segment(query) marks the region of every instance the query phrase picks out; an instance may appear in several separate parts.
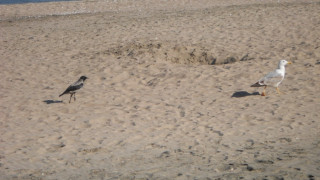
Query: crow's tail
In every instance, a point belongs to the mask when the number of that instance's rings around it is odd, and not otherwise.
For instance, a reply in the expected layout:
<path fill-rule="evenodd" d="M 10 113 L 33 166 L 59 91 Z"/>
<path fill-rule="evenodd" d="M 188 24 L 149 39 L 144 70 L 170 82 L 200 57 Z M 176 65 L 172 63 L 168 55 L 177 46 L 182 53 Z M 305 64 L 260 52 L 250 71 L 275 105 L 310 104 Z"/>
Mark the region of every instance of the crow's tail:
<path fill-rule="evenodd" d="M 64 92 L 58 96 L 61 97 L 63 95 L 67 93 L 65 92 Z"/>

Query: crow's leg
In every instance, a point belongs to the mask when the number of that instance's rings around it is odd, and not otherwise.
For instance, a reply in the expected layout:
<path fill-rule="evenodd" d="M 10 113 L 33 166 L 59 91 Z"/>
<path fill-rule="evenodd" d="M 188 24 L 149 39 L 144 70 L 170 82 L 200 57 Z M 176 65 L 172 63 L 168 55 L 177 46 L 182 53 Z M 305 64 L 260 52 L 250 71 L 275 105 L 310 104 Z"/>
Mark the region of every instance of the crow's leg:
<path fill-rule="evenodd" d="M 72 94 L 71 92 L 70 97 L 69 103 L 70 103 L 73 95 L 73 92 Z"/>

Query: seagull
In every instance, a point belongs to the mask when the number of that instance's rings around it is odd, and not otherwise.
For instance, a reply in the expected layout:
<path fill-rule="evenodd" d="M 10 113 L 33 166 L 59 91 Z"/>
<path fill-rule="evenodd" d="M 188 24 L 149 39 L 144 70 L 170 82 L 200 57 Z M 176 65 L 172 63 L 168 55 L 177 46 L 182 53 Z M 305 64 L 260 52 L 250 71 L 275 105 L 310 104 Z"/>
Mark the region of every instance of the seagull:
<path fill-rule="evenodd" d="M 279 64 L 277 69 L 269 73 L 262 78 L 257 82 L 254 84 L 250 86 L 253 87 L 260 87 L 264 86 L 264 89 L 261 95 L 262 96 L 266 96 L 266 92 L 265 91 L 267 87 L 267 86 L 271 86 L 275 87 L 278 93 L 281 94 L 281 93 L 278 87 L 283 80 L 285 76 L 285 66 L 288 64 L 292 64 L 292 62 L 289 62 L 285 60 L 280 60 Z"/>
<path fill-rule="evenodd" d="M 77 81 L 72 84 L 61 94 L 58 96 L 60 97 L 65 94 L 70 94 L 70 98 L 69 103 L 71 102 L 71 99 L 74 94 L 74 102 L 76 99 L 75 94 L 77 90 L 81 89 L 83 86 L 85 80 L 88 79 L 86 76 L 81 76 L 78 81 Z"/>

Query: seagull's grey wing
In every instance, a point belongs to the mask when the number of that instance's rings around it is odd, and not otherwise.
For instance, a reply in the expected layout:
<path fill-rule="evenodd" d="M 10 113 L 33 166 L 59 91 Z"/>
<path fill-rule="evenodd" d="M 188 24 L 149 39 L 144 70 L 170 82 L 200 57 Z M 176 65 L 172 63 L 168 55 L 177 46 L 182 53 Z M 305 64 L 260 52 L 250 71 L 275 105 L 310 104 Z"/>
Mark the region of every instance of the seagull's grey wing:
<path fill-rule="evenodd" d="M 267 85 L 271 85 L 275 86 L 278 83 L 282 81 L 284 77 L 280 74 L 282 73 L 278 73 L 277 71 L 274 71 L 269 73 L 261 79 L 260 78 L 259 82 L 264 84 Z"/>

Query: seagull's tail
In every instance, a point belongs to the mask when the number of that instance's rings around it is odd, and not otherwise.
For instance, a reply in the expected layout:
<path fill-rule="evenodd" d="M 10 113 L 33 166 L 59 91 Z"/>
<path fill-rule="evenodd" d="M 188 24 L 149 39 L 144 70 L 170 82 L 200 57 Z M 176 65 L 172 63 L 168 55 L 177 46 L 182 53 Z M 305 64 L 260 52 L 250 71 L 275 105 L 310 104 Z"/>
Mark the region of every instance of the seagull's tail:
<path fill-rule="evenodd" d="M 261 87 L 266 85 L 261 85 L 260 82 L 256 82 L 255 84 L 251 85 L 251 87 Z"/>

